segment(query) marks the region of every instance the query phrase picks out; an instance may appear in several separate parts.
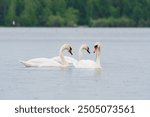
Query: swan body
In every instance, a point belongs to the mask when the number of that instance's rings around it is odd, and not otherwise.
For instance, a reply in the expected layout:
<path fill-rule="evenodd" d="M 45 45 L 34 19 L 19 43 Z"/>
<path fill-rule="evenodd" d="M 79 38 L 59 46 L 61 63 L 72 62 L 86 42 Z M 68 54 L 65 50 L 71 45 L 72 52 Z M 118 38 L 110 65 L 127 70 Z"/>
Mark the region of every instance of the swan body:
<path fill-rule="evenodd" d="M 96 61 L 88 60 L 80 60 L 77 62 L 73 64 L 75 68 L 102 68 L 100 64 L 100 43 L 98 42 L 96 43 L 95 44 L 94 49 L 94 53 L 96 53 Z"/>
<path fill-rule="evenodd" d="M 69 65 L 67 61 L 66 61 L 64 57 L 64 52 L 63 54 L 64 50 L 68 50 L 68 51 L 72 56 L 72 49 L 70 45 L 68 44 L 64 44 L 60 49 L 59 53 L 60 59 L 62 61 L 59 62 L 52 59 L 46 58 L 38 58 L 32 59 L 25 61 L 19 61 L 27 67 L 65 67 Z"/>
<path fill-rule="evenodd" d="M 94 61 L 90 60 L 81 60 L 73 64 L 75 68 L 98 68 L 98 67 Z"/>
<path fill-rule="evenodd" d="M 77 60 L 71 57 L 65 56 L 64 55 L 65 60 L 70 64 L 77 62 Z M 61 58 L 58 56 L 52 58 L 51 59 L 56 61 L 60 63 L 61 62 Z"/>
<path fill-rule="evenodd" d="M 36 59 L 32 59 L 25 61 L 19 61 L 27 67 L 50 67 L 48 66 L 54 67 L 63 66 L 61 64 L 57 62 L 47 58 L 34 58 Z"/>

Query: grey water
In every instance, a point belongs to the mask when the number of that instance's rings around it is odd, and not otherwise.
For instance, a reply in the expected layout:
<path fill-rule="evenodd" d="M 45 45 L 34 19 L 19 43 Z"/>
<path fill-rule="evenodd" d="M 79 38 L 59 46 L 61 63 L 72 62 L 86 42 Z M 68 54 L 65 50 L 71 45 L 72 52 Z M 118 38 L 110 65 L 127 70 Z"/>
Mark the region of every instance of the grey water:
<path fill-rule="evenodd" d="M 48 100 L 70 100 L 74 99 L 78 100 L 80 99 L 85 100 L 89 99 L 90 100 L 112 99 L 117 100 L 141 100 L 150 99 L 150 28 L 85 28 L 81 27 L 77 28 L 5 28 L 1 27 L 0 30 L 0 99 L 3 100 L 11 99 L 12 100 L 27 100 L 31 99 L 36 100 Z M 69 55 L 69 53 L 65 52 L 65 56 L 70 56 L 78 60 L 78 50 L 82 43 L 86 43 L 89 45 L 91 53 L 90 55 L 86 52 L 83 51 L 83 55 L 84 59 L 90 59 L 95 60 L 95 55 L 93 52 L 93 44 L 98 41 L 101 42 L 102 47 L 101 50 L 101 62 L 102 70 L 94 69 L 77 69 L 72 66 L 67 68 L 27 68 L 22 65 L 18 60 L 26 60 L 34 58 L 38 58 L 42 57 L 49 58 L 56 56 L 58 56 L 59 49 L 64 43 L 68 43 L 72 46 L 73 50 L 73 56 Z"/>

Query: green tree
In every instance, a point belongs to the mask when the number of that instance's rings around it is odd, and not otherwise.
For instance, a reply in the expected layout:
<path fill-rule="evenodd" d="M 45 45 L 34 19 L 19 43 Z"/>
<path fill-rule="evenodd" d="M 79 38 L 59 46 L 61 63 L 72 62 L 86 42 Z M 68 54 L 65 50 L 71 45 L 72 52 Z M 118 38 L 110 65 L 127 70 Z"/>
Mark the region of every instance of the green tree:
<path fill-rule="evenodd" d="M 8 0 L 0 0 L 0 25 L 4 25 L 5 21 L 5 15 L 7 11 L 7 6 L 8 8 L 7 4 L 8 6 Z"/>
<path fill-rule="evenodd" d="M 77 15 L 79 15 L 78 24 L 81 25 L 86 25 L 88 23 L 87 10 L 87 1 L 89 0 L 67 0 L 66 3 L 67 1 L 67 6 L 70 7 L 71 7 L 78 10 L 79 14 Z"/>
<path fill-rule="evenodd" d="M 51 9 L 53 14 L 56 15 L 62 15 L 65 11 L 66 7 L 66 3 L 65 0 L 52 0 L 52 4 L 51 2 L 52 6 L 52 8 Z"/>
<path fill-rule="evenodd" d="M 47 26 L 57 27 L 61 27 L 64 26 L 65 22 L 63 18 L 61 16 L 57 15 L 51 15 L 48 17 Z"/>
<path fill-rule="evenodd" d="M 68 26 L 77 26 L 78 20 L 78 10 L 77 10 L 73 8 L 68 8 L 65 12 L 65 16 L 64 14 L 65 20 L 65 25 Z"/>
<path fill-rule="evenodd" d="M 17 20 L 16 11 L 16 0 L 11 1 L 13 0 L 9 0 L 8 5 L 9 3 L 8 8 L 7 14 L 5 18 L 6 20 L 5 24 L 10 26 L 13 25 L 13 21 L 16 21 Z"/>
<path fill-rule="evenodd" d="M 13 21 L 16 21 L 16 25 L 19 26 L 74 26 L 78 25 L 103 26 L 99 23 L 102 23 L 104 27 L 105 26 L 149 26 L 150 22 L 150 0 L 0 0 L 0 25 L 11 26 Z"/>
<path fill-rule="evenodd" d="M 19 21 L 21 25 L 26 26 L 36 26 L 37 24 L 36 9 L 37 9 L 36 2 L 35 0 L 24 0 L 24 9 L 21 15 L 20 16 L 20 21 Z"/>
<path fill-rule="evenodd" d="M 52 9 L 51 11 L 52 7 L 52 0 L 41 0 L 37 1 L 37 7 L 36 14 L 38 21 L 38 26 L 47 26 L 48 17 L 51 15 L 52 15 Z"/>
<path fill-rule="evenodd" d="M 138 26 L 139 21 L 143 19 L 143 16 L 141 15 L 143 15 L 141 7 L 141 4 L 138 3 L 133 9 L 133 16 L 132 16 Z"/>

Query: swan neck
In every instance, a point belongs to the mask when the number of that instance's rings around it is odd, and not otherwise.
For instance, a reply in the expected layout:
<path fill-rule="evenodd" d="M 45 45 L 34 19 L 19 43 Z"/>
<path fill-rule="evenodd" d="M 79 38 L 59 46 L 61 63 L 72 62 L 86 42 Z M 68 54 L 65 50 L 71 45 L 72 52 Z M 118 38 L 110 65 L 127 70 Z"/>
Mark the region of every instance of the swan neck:
<path fill-rule="evenodd" d="M 64 52 L 65 48 L 62 47 L 60 50 L 59 54 L 61 61 L 63 65 L 67 65 L 67 62 L 64 57 Z"/>
<path fill-rule="evenodd" d="M 100 66 L 100 48 L 96 50 L 96 63 L 99 67 Z"/>
<path fill-rule="evenodd" d="M 83 50 L 82 46 L 79 50 L 79 60 L 82 60 L 83 59 L 82 52 L 82 48 Z"/>

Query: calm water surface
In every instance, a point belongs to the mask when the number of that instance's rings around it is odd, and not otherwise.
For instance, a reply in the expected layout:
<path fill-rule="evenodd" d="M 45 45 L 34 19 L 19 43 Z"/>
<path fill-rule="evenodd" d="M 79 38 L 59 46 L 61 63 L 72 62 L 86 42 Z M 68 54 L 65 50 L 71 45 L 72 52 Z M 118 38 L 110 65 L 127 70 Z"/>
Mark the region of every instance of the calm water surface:
<path fill-rule="evenodd" d="M 0 28 L 0 99 L 150 99 L 150 32 L 150 28 L 141 29 L 143 28 Z M 88 69 L 77 69 L 73 67 L 65 68 L 25 68 L 18 60 L 27 60 L 32 58 L 45 57 L 49 58 L 51 57 L 58 56 L 58 52 L 61 45 L 65 43 L 69 43 L 72 45 L 74 54 L 72 57 L 78 59 L 78 50 L 82 43 L 86 43 L 90 46 L 91 54 L 84 52 L 84 58 L 95 59 L 95 55 L 93 53 L 93 45 L 96 41 L 100 41 L 102 44 L 101 64 L 103 68 L 102 70 Z M 65 55 L 70 56 L 67 52 Z"/>

